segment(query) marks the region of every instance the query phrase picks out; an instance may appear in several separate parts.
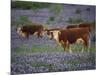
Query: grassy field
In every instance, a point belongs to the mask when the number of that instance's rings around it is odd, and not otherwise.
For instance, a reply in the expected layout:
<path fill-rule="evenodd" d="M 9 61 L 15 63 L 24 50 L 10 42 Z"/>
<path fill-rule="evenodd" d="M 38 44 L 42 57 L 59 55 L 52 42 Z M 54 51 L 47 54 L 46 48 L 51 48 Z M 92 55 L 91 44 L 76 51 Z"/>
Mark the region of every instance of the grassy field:
<path fill-rule="evenodd" d="M 30 48 L 23 46 L 19 47 L 14 50 L 15 53 L 19 55 L 24 55 L 25 54 L 26 55 L 34 53 L 60 53 L 64 52 L 63 47 L 57 46 L 53 47 L 48 45 L 43 45 L 45 46 L 34 46 L 31 48 Z M 72 51 L 78 53 L 76 52 L 81 52 L 81 51 L 83 47 L 79 45 L 74 45 L 76 44 L 72 45 L 71 46 Z M 91 52 L 95 52 L 96 48 L 95 50 L 95 45 L 92 45 L 92 47 L 90 47 L 89 51 Z M 84 52 L 88 52 L 87 48 L 86 50 L 85 48 Z M 65 53 L 67 53 L 66 51 Z"/>

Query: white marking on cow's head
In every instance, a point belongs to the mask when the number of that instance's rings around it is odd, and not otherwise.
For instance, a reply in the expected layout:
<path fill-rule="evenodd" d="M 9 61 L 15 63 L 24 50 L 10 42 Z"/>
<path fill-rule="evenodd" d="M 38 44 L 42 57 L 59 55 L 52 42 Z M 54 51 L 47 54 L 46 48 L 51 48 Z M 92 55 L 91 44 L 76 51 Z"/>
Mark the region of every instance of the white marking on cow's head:
<path fill-rule="evenodd" d="M 54 31 L 53 32 L 53 38 L 56 40 L 58 40 L 59 34 L 58 36 L 59 32 L 60 31 L 56 30 Z"/>
<path fill-rule="evenodd" d="M 20 34 L 21 30 L 21 27 L 18 27 L 17 30 L 17 34 Z"/>
<path fill-rule="evenodd" d="M 22 32 L 22 28 L 20 27 L 18 27 L 17 30 L 17 34 L 22 37 L 26 37 L 26 33 Z"/>
<path fill-rule="evenodd" d="M 54 31 L 49 31 L 48 37 L 51 39 L 53 39 L 57 41 L 58 43 L 58 39 L 59 35 L 57 34 L 59 34 L 59 30 L 52 30 Z"/>

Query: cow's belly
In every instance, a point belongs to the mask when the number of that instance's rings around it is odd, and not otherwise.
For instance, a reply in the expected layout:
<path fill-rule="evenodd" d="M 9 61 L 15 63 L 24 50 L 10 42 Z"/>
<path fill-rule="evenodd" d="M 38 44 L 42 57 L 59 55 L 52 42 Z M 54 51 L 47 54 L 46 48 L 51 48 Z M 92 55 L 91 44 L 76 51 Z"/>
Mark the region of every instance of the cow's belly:
<path fill-rule="evenodd" d="M 76 39 L 70 39 L 67 41 L 71 44 L 75 44 L 73 43 L 80 44 L 82 43 L 83 45 L 84 41 L 82 38 L 78 38 Z"/>

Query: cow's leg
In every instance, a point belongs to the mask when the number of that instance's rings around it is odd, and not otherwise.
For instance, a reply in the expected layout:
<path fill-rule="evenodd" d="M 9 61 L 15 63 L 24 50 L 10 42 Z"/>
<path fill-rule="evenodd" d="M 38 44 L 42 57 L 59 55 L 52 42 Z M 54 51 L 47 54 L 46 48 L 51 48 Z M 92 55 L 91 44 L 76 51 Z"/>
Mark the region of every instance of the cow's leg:
<path fill-rule="evenodd" d="M 69 43 L 68 42 L 64 42 L 63 46 L 64 50 L 65 51 L 71 53 L 72 53 L 72 51 Z"/>
<path fill-rule="evenodd" d="M 67 43 L 65 42 L 63 42 L 62 45 L 64 49 L 64 51 L 68 51 L 66 49 Z"/>
<path fill-rule="evenodd" d="M 81 48 L 81 52 L 83 53 L 85 49 L 85 41 L 82 39 L 82 44 L 80 45 L 84 45 L 84 47 Z"/>
<path fill-rule="evenodd" d="M 83 53 L 85 49 L 85 46 L 83 47 L 81 52 Z"/>
<path fill-rule="evenodd" d="M 69 53 L 72 53 L 72 50 L 69 43 L 67 43 L 67 48 L 68 46 Z"/>
<path fill-rule="evenodd" d="M 69 43 L 65 42 L 63 42 L 62 45 L 64 49 L 64 51 L 72 53 L 72 51 Z"/>
<path fill-rule="evenodd" d="M 37 32 L 38 38 L 42 38 L 44 34 L 43 31 L 44 30 L 40 30 Z"/>
<path fill-rule="evenodd" d="M 89 53 L 89 38 L 87 36 L 84 40 L 84 49 L 87 49 Z"/>
<path fill-rule="evenodd" d="M 37 36 L 39 39 L 40 36 L 40 32 L 37 32 Z"/>
<path fill-rule="evenodd" d="M 89 38 L 88 36 L 87 40 L 86 44 L 87 43 L 86 47 L 89 53 L 90 51 L 90 43 L 91 43 Z"/>
<path fill-rule="evenodd" d="M 29 33 L 26 33 L 26 38 L 29 39 Z"/>
<path fill-rule="evenodd" d="M 88 51 L 89 52 L 91 50 L 89 50 L 91 46 L 91 39 L 89 39 Z"/>
<path fill-rule="evenodd" d="M 72 54 L 72 50 L 69 42 L 67 40 L 67 48 L 70 54 L 71 52 Z"/>

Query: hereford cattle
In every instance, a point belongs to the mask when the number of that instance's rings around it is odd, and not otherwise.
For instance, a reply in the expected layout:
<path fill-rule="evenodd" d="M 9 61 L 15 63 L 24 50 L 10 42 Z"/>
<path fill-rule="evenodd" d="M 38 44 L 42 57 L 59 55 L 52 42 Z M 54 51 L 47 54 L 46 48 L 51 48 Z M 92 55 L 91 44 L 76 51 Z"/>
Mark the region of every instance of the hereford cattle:
<path fill-rule="evenodd" d="M 74 44 L 74 43 L 78 42 L 78 40 L 82 42 L 83 42 L 84 48 L 88 48 L 89 44 L 89 29 L 87 28 L 73 28 L 71 29 L 61 30 L 57 30 L 49 31 L 49 34 L 46 35 L 48 35 L 50 39 L 54 39 L 57 43 L 59 43 L 64 49 L 65 52 L 67 47 L 69 51 L 70 47 L 70 44 Z M 82 50 L 83 50 L 83 49 L 82 48 Z M 71 53 L 71 50 L 70 51 Z"/>
<path fill-rule="evenodd" d="M 27 26 L 22 26 L 17 28 L 17 31 L 18 35 L 24 37 L 28 38 L 30 34 L 31 35 L 35 35 L 35 33 L 38 37 L 38 38 L 43 36 L 43 26 L 41 25 L 25 25 Z"/>

